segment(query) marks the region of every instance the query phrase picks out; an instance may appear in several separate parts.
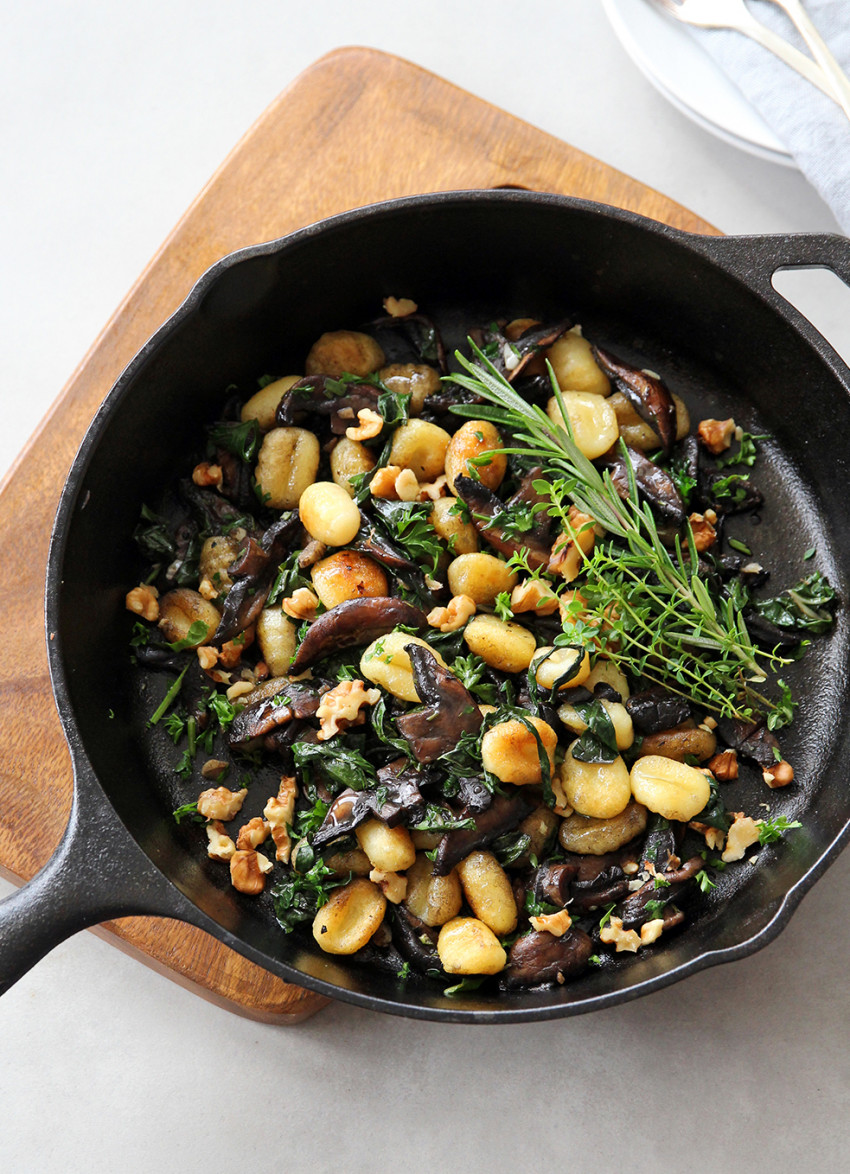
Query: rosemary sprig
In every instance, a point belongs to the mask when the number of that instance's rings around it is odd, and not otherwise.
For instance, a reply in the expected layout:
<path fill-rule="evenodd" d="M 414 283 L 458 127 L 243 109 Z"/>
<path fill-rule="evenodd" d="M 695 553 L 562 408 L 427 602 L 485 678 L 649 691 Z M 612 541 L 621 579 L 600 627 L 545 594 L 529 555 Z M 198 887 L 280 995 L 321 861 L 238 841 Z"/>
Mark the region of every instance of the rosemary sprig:
<path fill-rule="evenodd" d="M 452 376 L 453 382 L 490 402 L 486 416 L 507 430 L 519 446 L 502 451 L 530 456 L 543 465 L 544 475 L 534 486 L 550 498 L 549 512 L 572 538 L 576 535 L 569 518 L 569 504 L 593 518 L 608 536 L 583 557 L 586 580 L 580 587 L 597 627 L 597 639 L 606 652 L 626 673 L 660 683 L 719 714 L 747 719 L 765 714 L 772 727 L 788 723 L 792 709 L 786 686 L 779 704 L 754 688 L 791 662 L 778 653 L 754 646 L 741 613 L 731 599 L 715 599 L 698 573 L 698 556 L 690 527 L 683 543 L 677 538 L 672 552 L 662 542 L 650 507 L 639 502 L 632 466 L 622 445 L 629 482 L 628 498 L 620 498 L 607 470 L 599 470 L 577 447 L 570 428 L 565 402 L 550 366 L 548 375 L 566 427 L 559 426 L 540 408 L 525 402 L 472 341 L 473 361 L 457 352 L 455 357 L 466 373 Z"/>

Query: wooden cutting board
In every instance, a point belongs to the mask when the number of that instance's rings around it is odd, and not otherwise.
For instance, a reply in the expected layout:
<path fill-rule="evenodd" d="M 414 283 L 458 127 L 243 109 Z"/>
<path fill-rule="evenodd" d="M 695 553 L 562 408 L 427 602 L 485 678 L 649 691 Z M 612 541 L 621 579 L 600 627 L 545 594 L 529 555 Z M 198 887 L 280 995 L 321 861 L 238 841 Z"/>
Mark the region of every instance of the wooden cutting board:
<path fill-rule="evenodd" d="M 666 197 L 413 65 L 377 51 L 357 48 L 337 50 L 310 67 L 270 106 L 221 166 L 138 280 L 81 363 L 0 487 L 0 550 L 18 548 L 21 518 L 27 518 L 27 560 L 5 559 L 0 567 L 0 595 L 4 602 L 4 653 L 0 684 L 0 873 L 18 884 L 42 867 L 62 835 L 71 805 L 73 775 L 50 688 L 43 634 L 43 587 L 50 530 L 63 483 L 85 430 L 103 399 L 133 355 L 181 303 L 198 277 L 219 258 L 237 248 L 278 237 L 332 214 L 383 199 L 429 191 L 514 186 L 578 196 L 626 208 L 686 230 L 713 234 L 717 230 Z M 321 1008 L 327 1000 L 278 979 L 193 927 L 166 919 L 126 917 L 95 929 L 107 940 L 198 993 L 234 1011 L 268 1022 L 293 1023 Z"/>

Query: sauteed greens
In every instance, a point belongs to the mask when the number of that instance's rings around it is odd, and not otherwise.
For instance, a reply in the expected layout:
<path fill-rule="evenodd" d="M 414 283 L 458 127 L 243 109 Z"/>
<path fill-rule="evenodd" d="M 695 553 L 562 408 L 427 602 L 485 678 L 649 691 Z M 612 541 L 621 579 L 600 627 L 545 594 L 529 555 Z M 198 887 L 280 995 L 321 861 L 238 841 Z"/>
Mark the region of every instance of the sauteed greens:
<path fill-rule="evenodd" d="M 136 536 L 148 573 L 126 598 L 138 622 L 130 644 L 140 672 L 164 677 L 148 724 L 172 741 L 183 798 L 174 818 L 204 824 L 208 856 L 244 898 L 269 903 L 284 932 L 310 933 L 321 950 L 395 971 L 402 982 L 442 981 L 448 994 L 490 983 L 506 989 L 564 982 L 626 954 L 650 951 L 714 896 L 724 870 L 793 830 L 794 772 L 775 735 L 795 714 L 785 670 L 833 623 L 836 594 L 818 570 L 770 598 L 758 552 L 728 532 L 736 516 L 761 510 L 757 453 L 768 437 L 747 432 L 731 418 L 696 420 L 660 377 L 587 340 L 577 325 L 518 319 L 471 327 L 468 347 L 449 365 L 439 328 L 408 299 L 388 298 L 385 316 L 362 329 L 322 334 L 306 357 L 304 374 L 262 378 L 253 389 L 231 388 L 221 417 L 155 509 L 144 506 Z M 787 811 L 768 815 L 776 792 L 791 798 Z"/>

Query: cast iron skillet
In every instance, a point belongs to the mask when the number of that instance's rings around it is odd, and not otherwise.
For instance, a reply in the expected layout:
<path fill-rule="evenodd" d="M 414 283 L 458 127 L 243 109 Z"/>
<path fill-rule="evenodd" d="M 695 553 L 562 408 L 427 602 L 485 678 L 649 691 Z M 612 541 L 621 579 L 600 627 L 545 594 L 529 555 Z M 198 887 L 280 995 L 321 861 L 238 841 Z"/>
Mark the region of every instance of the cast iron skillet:
<path fill-rule="evenodd" d="M 772 939 L 848 839 L 850 800 L 844 765 L 850 757 L 846 616 L 789 676 L 804 699 L 793 735 L 782 742 L 800 781 L 785 792 L 739 791 L 729 802 L 803 818 L 804 830 L 761 852 L 757 865 L 725 871 L 719 888 L 695 908 L 685 931 L 640 956 L 618 959 L 554 990 L 445 998 L 439 986 L 411 981 L 322 954 L 307 936 L 283 936 L 265 905 L 235 893 L 223 868 L 206 860 L 203 845 L 173 823 L 173 794 L 138 728 L 129 673 L 124 595 L 140 571 L 131 536 L 142 502 L 156 501 L 161 487 L 173 480 L 204 423 L 214 417 L 228 383 L 299 369 L 311 342 L 325 330 L 357 326 L 377 315 L 385 295 L 409 296 L 448 327 L 449 343 L 460 344 L 463 328 L 499 314 L 550 319 L 573 313 L 591 337 L 627 358 L 661 371 L 699 414 L 732 415 L 751 430 L 771 432 L 758 480 L 768 500 L 763 526 L 748 534 L 779 590 L 812 567 L 798 557 L 809 546 L 845 601 L 850 597 L 850 512 L 847 508 L 850 372 L 814 329 L 772 289 L 771 276 L 779 267 L 830 267 L 850 284 L 850 243 L 834 235 L 716 238 L 687 235 L 630 213 L 556 196 L 517 192 L 465 192 L 408 198 L 347 213 L 274 242 L 242 250 L 216 264 L 125 371 L 99 411 L 71 470 L 55 523 L 48 570 L 46 615 L 52 683 L 75 767 L 75 799 L 67 832 L 54 857 L 29 884 L 0 904 L 0 990 L 4 990 L 54 945 L 81 928 L 121 915 L 162 915 L 189 921 L 279 976 L 333 997 L 390 1013 L 458 1021 L 515 1021 L 571 1015 L 634 998 L 713 964 L 751 953 Z"/>

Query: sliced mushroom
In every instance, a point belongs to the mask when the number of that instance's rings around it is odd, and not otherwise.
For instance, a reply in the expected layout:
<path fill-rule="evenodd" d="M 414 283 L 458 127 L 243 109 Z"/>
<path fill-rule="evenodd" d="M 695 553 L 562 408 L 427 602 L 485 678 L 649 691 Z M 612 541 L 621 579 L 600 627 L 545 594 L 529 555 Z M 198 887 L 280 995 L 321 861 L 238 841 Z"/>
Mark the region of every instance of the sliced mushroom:
<path fill-rule="evenodd" d="M 253 518 L 234 506 L 231 502 L 215 491 L 198 486 L 188 478 L 179 481 L 179 494 L 192 509 L 201 525 L 202 530 L 216 535 L 239 524 L 249 531 L 255 527 Z"/>
<path fill-rule="evenodd" d="M 507 507 L 495 494 L 480 482 L 464 476 L 457 476 L 455 480 L 455 492 L 468 508 L 472 523 L 484 539 L 495 549 L 501 553 L 510 556 L 524 550 L 528 559 L 528 565 L 534 570 L 548 565 L 552 551 L 526 534 L 516 537 L 509 535 L 499 523 L 499 518 L 506 515 Z"/>
<path fill-rule="evenodd" d="M 572 322 L 565 320 L 548 326 L 532 325 L 516 339 L 511 340 L 500 330 L 487 329 L 472 332 L 473 336 L 482 348 L 487 348 L 486 352 L 489 360 L 495 368 L 511 382 L 521 375 L 532 359 L 552 345 L 571 328 Z"/>
<path fill-rule="evenodd" d="M 394 776 L 386 767 L 378 774 L 381 785 L 380 793 L 373 790 L 355 791 L 349 788 L 340 793 L 333 801 L 322 824 L 312 838 L 311 845 L 317 850 L 341 836 L 349 834 L 368 818 L 375 817 L 391 828 L 401 823 L 415 823 L 424 811 L 425 803 L 419 788 L 424 778 L 419 772 L 409 768 Z"/>
<path fill-rule="evenodd" d="M 246 538 L 240 558 L 227 570 L 234 582 L 225 600 L 220 621 L 211 643 L 219 646 L 244 631 L 259 617 L 278 571 L 279 566 L 300 536 L 301 528 L 298 510 L 285 514 L 264 532 L 259 543 L 252 537 Z"/>
<path fill-rule="evenodd" d="M 328 686 L 307 685 L 283 680 L 277 693 L 263 698 L 247 706 L 235 717 L 228 734 L 228 740 L 231 747 L 238 749 L 245 749 L 258 739 L 272 734 L 278 729 L 295 719 L 304 719 L 314 716 L 321 702 L 321 694 Z"/>
<path fill-rule="evenodd" d="M 637 450 L 627 446 L 626 451 L 633 470 L 636 487 L 641 495 L 657 511 L 664 523 L 679 527 L 684 522 L 686 514 L 685 502 L 675 483 L 666 471 Z M 603 462 L 609 470 L 615 490 L 622 499 L 627 500 L 630 495 L 630 484 L 626 460 L 621 452 L 604 458 Z"/>
<path fill-rule="evenodd" d="M 344 435 L 347 428 L 357 423 L 358 411 L 365 409 L 375 409 L 380 393 L 380 388 L 370 383 L 350 383 L 345 390 L 345 394 L 341 395 L 330 389 L 329 384 L 339 386 L 339 381 L 327 375 L 306 376 L 294 384 L 283 396 L 276 410 L 275 424 L 279 427 L 287 427 L 309 416 L 314 421 L 316 416 L 329 418 L 331 431 L 335 435 Z"/>
<path fill-rule="evenodd" d="M 422 763 L 435 762 L 455 747 L 463 734 L 475 734 L 480 729 L 483 719 L 480 709 L 467 689 L 455 675 L 440 665 L 430 650 L 422 646 L 411 643 L 406 650 L 410 658 L 416 692 L 425 704 L 399 716 L 396 720 L 397 727 L 409 743 L 415 757 Z"/>
<path fill-rule="evenodd" d="M 423 974 L 436 971 L 439 977 L 444 973 L 436 945 L 439 934 L 439 927 L 430 927 L 416 917 L 403 905 L 394 905 L 391 911 L 391 920 L 393 939 L 400 953 L 415 969 Z"/>
<path fill-rule="evenodd" d="M 621 919 L 624 930 L 632 929 L 655 917 L 647 913 L 646 906 L 649 901 L 655 902 L 663 906 L 669 905 L 693 879 L 704 866 L 704 862 L 701 856 L 695 856 L 676 869 L 663 873 L 663 884 L 658 884 L 654 876 L 612 912 Z"/>
<path fill-rule="evenodd" d="M 642 735 L 650 735 L 679 725 L 690 717 L 690 705 L 687 700 L 658 686 L 631 695 L 625 705 L 636 729 Z"/>
<path fill-rule="evenodd" d="M 349 545 L 353 549 L 370 556 L 386 568 L 394 572 L 405 571 L 418 571 L 418 567 L 383 534 L 376 524 L 361 511 L 361 527 L 354 539 Z"/>
<path fill-rule="evenodd" d="M 737 751 L 739 755 L 751 759 L 764 768 L 770 769 L 782 758 L 778 740 L 763 722 L 748 723 L 733 719 L 721 718 L 718 724 L 718 732 L 727 746 Z"/>
<path fill-rule="evenodd" d="M 595 356 L 600 365 L 619 391 L 623 393 L 638 413 L 658 434 L 665 453 L 669 453 L 676 439 L 676 408 L 671 394 L 659 378 L 625 363 L 606 352 L 594 347 Z"/>
<path fill-rule="evenodd" d="M 485 811 L 476 813 L 464 810 L 463 817 L 472 817 L 476 828 L 446 832 L 437 848 L 434 866 L 434 876 L 447 876 L 463 858 L 476 849 L 486 846 L 503 833 L 513 829 L 536 806 L 536 800 L 525 792 L 531 788 L 524 788 L 512 794 L 495 795 L 491 804 Z"/>
<path fill-rule="evenodd" d="M 389 597 L 366 597 L 344 601 L 322 615 L 312 623 L 293 659 L 290 670 L 294 676 L 303 671 L 315 661 L 346 648 L 368 643 L 392 631 L 398 625 L 421 631 L 427 630 L 427 618 L 418 608 L 401 600 Z"/>
<path fill-rule="evenodd" d="M 557 862 L 544 864 L 537 868 L 534 874 L 531 888 L 534 898 L 538 901 L 543 901 L 564 908 L 570 897 L 570 886 L 578 871 L 578 864 L 574 862 Z"/>
<path fill-rule="evenodd" d="M 369 329 L 376 331 L 389 330 L 403 334 L 410 348 L 412 357 L 419 363 L 432 363 L 436 362 L 442 374 L 447 374 L 448 370 L 445 348 L 440 331 L 432 319 L 422 313 L 414 312 L 406 315 L 382 317 L 370 323 Z"/>
<path fill-rule="evenodd" d="M 458 800 L 469 814 L 477 814 L 487 809 L 492 803 L 493 795 L 479 778 L 461 778 L 458 783 Z"/>
<path fill-rule="evenodd" d="M 507 965 L 502 977 L 503 985 L 508 988 L 531 987 L 554 982 L 561 982 L 578 974 L 585 968 L 593 950 L 592 940 L 583 930 L 572 928 L 560 938 L 546 932 L 532 932 L 519 938 L 510 948 Z"/>
<path fill-rule="evenodd" d="M 652 814 L 641 852 L 641 867 L 645 868 L 650 863 L 656 871 L 664 872 L 668 869 L 671 857 L 678 859 L 677 850 L 682 837 L 684 824 L 669 821 L 656 814 Z"/>

